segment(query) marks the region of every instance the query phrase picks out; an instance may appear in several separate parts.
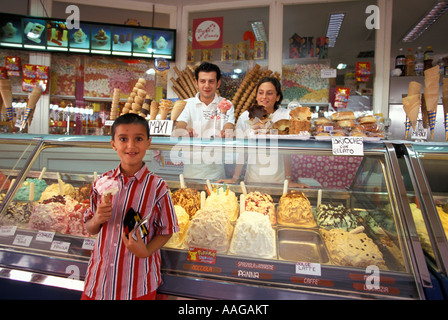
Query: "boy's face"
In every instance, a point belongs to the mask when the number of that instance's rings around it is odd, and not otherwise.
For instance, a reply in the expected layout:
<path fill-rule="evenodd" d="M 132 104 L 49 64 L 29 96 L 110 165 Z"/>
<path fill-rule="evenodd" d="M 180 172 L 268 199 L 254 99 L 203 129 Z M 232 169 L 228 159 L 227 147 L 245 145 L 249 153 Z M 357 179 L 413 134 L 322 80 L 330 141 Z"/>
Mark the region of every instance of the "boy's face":
<path fill-rule="evenodd" d="M 151 140 L 148 136 L 144 126 L 137 124 L 121 124 L 115 128 L 115 134 L 111 142 L 113 148 L 118 154 L 121 160 L 121 167 L 123 172 L 129 175 L 131 175 L 140 170 L 145 155 L 151 144 Z"/>
<path fill-rule="evenodd" d="M 211 71 L 213 72 L 199 72 L 197 82 L 198 87 L 200 95 L 200 100 L 208 104 L 214 99 L 216 90 L 220 87 L 221 80 L 217 81 L 217 75 L 215 71 Z"/>

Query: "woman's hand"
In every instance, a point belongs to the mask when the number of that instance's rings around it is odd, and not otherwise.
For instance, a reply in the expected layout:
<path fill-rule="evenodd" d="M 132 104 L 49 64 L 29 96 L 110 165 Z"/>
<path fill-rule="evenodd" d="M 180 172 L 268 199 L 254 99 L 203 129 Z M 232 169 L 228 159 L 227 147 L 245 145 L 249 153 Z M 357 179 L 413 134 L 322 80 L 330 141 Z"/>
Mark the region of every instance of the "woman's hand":
<path fill-rule="evenodd" d="M 288 182 L 288 187 L 295 188 L 310 188 L 310 186 L 309 186 L 304 183 L 300 183 L 289 181 Z"/>
<path fill-rule="evenodd" d="M 229 179 L 221 179 L 215 182 L 215 183 L 220 184 L 218 183 L 234 184 L 239 180 L 236 178 L 231 178 Z"/>

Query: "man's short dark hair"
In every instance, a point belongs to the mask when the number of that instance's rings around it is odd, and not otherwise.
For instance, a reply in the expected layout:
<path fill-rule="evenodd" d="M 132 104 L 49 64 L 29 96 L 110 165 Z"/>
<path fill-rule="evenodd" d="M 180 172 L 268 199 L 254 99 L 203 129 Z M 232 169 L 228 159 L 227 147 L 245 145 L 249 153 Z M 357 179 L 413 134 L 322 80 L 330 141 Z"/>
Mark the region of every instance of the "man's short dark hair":
<path fill-rule="evenodd" d="M 115 120 L 112 126 L 111 131 L 111 136 L 113 140 L 114 138 L 116 129 L 119 125 L 126 124 L 139 124 L 143 126 L 144 126 L 148 138 L 150 137 L 150 133 L 149 128 L 148 121 L 144 118 L 137 114 L 132 113 L 128 113 L 120 116 Z"/>
<path fill-rule="evenodd" d="M 221 72 L 220 68 L 216 65 L 208 62 L 202 62 L 195 70 L 195 79 L 198 80 L 199 72 L 216 72 L 217 81 L 219 81 L 221 77 Z"/>

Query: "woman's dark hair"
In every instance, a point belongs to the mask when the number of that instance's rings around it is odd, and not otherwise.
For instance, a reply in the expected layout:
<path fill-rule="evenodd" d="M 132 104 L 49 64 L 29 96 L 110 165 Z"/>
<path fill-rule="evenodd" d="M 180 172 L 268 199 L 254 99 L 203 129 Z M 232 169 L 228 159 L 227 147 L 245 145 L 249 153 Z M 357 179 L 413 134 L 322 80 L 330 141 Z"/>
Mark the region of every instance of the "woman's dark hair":
<path fill-rule="evenodd" d="M 221 73 L 220 69 L 217 65 L 207 62 L 202 62 L 195 70 L 195 79 L 198 80 L 199 72 L 216 72 L 216 80 L 219 81 L 221 77 Z"/>
<path fill-rule="evenodd" d="M 278 97 L 279 95 L 280 97 L 279 101 L 276 102 L 274 106 L 274 110 L 277 110 L 282 102 L 283 96 L 281 85 L 280 81 L 277 78 L 273 77 L 264 77 L 259 81 L 257 86 L 256 91 L 258 94 L 258 90 L 260 86 L 260 85 L 266 82 L 269 82 L 273 84 L 275 88 Z"/>
<path fill-rule="evenodd" d="M 146 119 L 141 116 L 137 114 L 132 113 L 128 113 L 120 116 L 115 120 L 113 124 L 111 130 L 111 135 L 113 140 L 114 138 L 116 129 L 119 125 L 126 124 L 139 124 L 143 126 L 144 126 L 148 139 L 150 136 L 150 132 L 148 122 Z"/>

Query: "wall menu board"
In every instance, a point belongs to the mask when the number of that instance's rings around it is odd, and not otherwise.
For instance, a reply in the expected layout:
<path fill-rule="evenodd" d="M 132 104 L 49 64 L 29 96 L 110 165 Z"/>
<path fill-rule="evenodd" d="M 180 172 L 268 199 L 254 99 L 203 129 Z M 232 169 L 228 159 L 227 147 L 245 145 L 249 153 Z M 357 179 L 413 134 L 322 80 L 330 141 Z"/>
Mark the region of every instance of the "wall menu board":
<path fill-rule="evenodd" d="M 176 29 L 150 28 L 136 26 L 118 25 L 90 22 L 80 22 L 78 29 L 68 29 L 65 20 L 15 15 L 0 13 L 0 47 L 33 50 L 40 50 L 50 52 L 58 51 L 132 57 L 151 58 L 164 58 L 168 60 L 175 60 Z"/>

